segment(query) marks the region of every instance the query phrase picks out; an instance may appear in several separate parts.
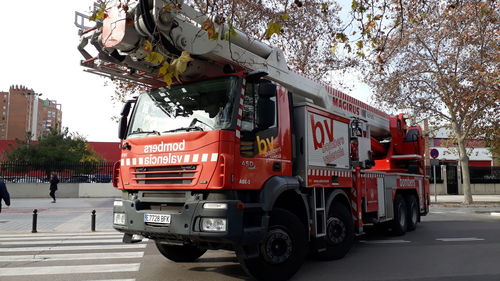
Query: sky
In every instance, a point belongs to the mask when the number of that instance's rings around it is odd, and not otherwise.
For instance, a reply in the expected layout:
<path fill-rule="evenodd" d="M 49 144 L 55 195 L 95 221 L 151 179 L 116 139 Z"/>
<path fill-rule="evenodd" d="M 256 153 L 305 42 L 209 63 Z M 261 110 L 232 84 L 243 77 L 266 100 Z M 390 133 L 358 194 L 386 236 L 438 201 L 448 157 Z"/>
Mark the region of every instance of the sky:
<path fill-rule="evenodd" d="M 94 1 L 89 0 L 67 1 L 60 0 L 44 1 L 26 0 L 22 1 L 0 1 L 0 9 L 3 13 L 0 19 L 0 91 L 7 91 L 11 85 L 23 85 L 35 91 L 42 94 L 41 98 L 55 100 L 62 105 L 62 127 L 68 127 L 70 132 L 76 132 L 82 135 L 89 141 L 99 141 L 110 142 L 119 141 L 117 136 L 118 124 L 111 118 L 119 114 L 122 105 L 112 103 L 111 96 L 115 94 L 112 86 L 105 86 L 106 79 L 96 75 L 84 72 L 80 62 L 83 58 L 76 48 L 79 43 L 78 29 L 74 24 L 74 11 L 87 12 Z M 357 81 L 355 75 L 345 76 L 345 84 L 353 86 L 352 91 L 339 88 L 354 97 L 366 102 L 371 91 L 367 86 Z"/>

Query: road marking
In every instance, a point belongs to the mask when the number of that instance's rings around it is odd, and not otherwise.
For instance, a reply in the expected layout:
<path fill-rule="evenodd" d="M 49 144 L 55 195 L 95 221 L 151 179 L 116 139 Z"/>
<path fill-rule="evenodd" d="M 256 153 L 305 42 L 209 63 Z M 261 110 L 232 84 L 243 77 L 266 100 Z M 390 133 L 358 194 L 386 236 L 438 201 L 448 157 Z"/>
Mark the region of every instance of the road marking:
<path fill-rule="evenodd" d="M 445 242 L 460 242 L 477 241 L 481 241 L 486 239 L 473 237 L 468 237 L 466 238 L 437 238 L 436 240 L 442 241 Z"/>
<path fill-rule="evenodd" d="M 136 281 L 136 279 L 105 279 L 103 280 L 85 280 L 88 281 Z"/>
<path fill-rule="evenodd" d="M 443 214 L 446 212 L 442 211 L 430 211 L 430 213 L 437 214 Z"/>
<path fill-rule="evenodd" d="M 4 238 L 0 238 L 0 241 L 7 241 L 14 240 L 18 241 L 25 240 L 41 240 L 62 239 L 78 239 L 101 238 L 109 238 L 107 239 L 116 238 L 122 238 L 123 234 L 115 234 L 111 235 L 98 235 L 92 236 L 88 235 L 74 236 L 47 236 L 27 237 L 14 237 L 16 236 Z"/>
<path fill-rule="evenodd" d="M 409 243 L 412 241 L 402 240 L 360 240 L 360 242 L 370 244 L 390 244 L 405 243 Z"/>
<path fill-rule="evenodd" d="M 0 245 L 31 245 L 52 244 L 63 244 L 61 243 L 70 244 L 77 244 L 98 243 L 121 243 L 123 239 L 119 238 L 121 239 L 106 239 L 74 240 L 69 239 L 57 240 L 53 240 L 31 241 L 18 241 L 0 242 Z"/>
<path fill-rule="evenodd" d="M 140 263 L 127 264 L 113 264 L 87 265 L 65 266 L 56 266 L 34 267 L 23 267 L 3 268 L 0 272 L 0 276 L 25 276 L 29 275 L 68 274 L 96 273 L 105 273 L 124 272 L 128 272 L 139 271 Z"/>
<path fill-rule="evenodd" d="M 131 244 L 109 245 L 97 245 L 75 246 L 63 246 L 41 247 L 34 247 L 12 248 L 0 248 L 0 252 L 30 252 L 53 251 L 59 251 L 82 250 L 95 250 L 118 249 L 129 249 L 142 248 L 146 248 L 147 244 Z"/>
<path fill-rule="evenodd" d="M 100 235 L 110 235 L 112 234 L 117 235 L 119 234 L 124 235 L 117 231 L 112 231 L 110 232 L 90 232 L 92 233 L 86 232 L 74 232 L 54 233 L 49 233 L 51 232 L 43 233 L 22 234 L 10 233 L 12 234 L 1 234 L 0 237 L 44 237 L 48 236 L 52 237 L 57 236 L 81 235 L 87 236 Z"/>
<path fill-rule="evenodd" d="M 144 252 L 111 252 L 109 253 L 92 253 L 70 254 L 44 254 L 24 255 L 20 255 L 0 256 L 0 262 L 19 262 L 32 261 L 30 262 L 39 261 L 49 261 L 72 260 L 83 260 L 106 259 L 116 259 L 137 258 L 141 258 L 144 256 Z"/>
<path fill-rule="evenodd" d="M 491 216 L 500 216 L 500 212 L 491 212 L 491 214 L 490 212 Z"/>

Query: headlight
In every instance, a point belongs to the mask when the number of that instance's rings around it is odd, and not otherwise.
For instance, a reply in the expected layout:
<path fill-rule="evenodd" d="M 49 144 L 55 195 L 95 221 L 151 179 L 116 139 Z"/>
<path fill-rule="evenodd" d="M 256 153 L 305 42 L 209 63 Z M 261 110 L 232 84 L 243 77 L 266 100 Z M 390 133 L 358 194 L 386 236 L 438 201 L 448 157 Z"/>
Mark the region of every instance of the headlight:
<path fill-rule="evenodd" d="M 225 203 L 204 203 L 203 206 L 204 209 L 227 209 L 227 204 Z"/>
<path fill-rule="evenodd" d="M 226 231 L 227 227 L 226 219 L 218 218 L 202 218 L 201 223 L 201 225 L 202 231 L 213 232 L 222 232 Z"/>
<path fill-rule="evenodd" d="M 113 223 L 119 225 L 125 225 L 126 220 L 126 216 L 125 213 L 114 213 L 114 216 Z"/>

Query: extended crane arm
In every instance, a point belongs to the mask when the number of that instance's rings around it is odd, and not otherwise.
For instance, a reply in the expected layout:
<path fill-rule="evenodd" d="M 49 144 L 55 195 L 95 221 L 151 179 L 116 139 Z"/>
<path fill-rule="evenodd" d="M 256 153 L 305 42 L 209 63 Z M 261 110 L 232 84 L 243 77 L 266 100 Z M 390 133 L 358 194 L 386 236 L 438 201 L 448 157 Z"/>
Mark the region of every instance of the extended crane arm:
<path fill-rule="evenodd" d="M 81 42 L 79 49 L 85 59 L 81 63 L 91 72 L 115 79 L 120 79 L 153 87 L 159 87 L 165 85 L 158 74 L 160 64 L 146 60 L 149 51 L 144 48 L 146 41 L 152 42 L 152 51 L 159 53 L 165 58 L 172 59 L 180 55 L 181 51 L 188 51 L 194 59 L 180 78 L 184 81 L 200 79 L 222 73 L 224 65 L 232 65 L 237 71 L 256 70 L 264 70 L 269 74 L 269 78 L 288 88 L 295 96 L 347 117 L 355 116 L 367 120 L 371 127 L 373 135 L 380 135 L 389 133 L 389 116 L 382 112 L 362 102 L 340 92 L 318 81 L 307 78 L 289 69 L 282 50 L 272 47 L 241 32 L 230 30 L 222 19 L 210 20 L 203 14 L 179 0 L 137 0 L 128 2 L 126 7 L 118 1 L 106 8 L 106 19 L 97 22 L 96 27 L 86 30 L 81 30 Z M 205 24 L 213 24 L 213 31 L 217 32 L 217 38 L 209 38 Z M 95 47 L 98 53 L 94 58 L 85 49 L 89 42 Z M 80 26 L 84 26 L 83 20 L 78 20 L 84 14 L 77 14 L 74 22 L 81 22 Z"/>

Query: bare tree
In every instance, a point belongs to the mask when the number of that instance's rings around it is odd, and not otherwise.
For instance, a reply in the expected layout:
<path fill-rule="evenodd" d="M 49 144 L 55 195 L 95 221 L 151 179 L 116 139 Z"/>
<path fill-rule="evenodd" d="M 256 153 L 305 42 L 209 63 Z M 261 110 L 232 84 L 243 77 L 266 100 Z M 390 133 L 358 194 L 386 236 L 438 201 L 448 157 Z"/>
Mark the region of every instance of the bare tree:
<path fill-rule="evenodd" d="M 497 128 L 500 115 L 500 97 L 499 76 L 500 62 L 499 37 L 500 23 L 498 7 L 495 1 L 476 1 L 457 1 L 453 4 L 447 4 L 443 1 L 419 1 L 418 5 L 405 7 L 404 16 L 405 24 L 397 26 L 390 36 L 385 37 L 383 48 L 377 50 L 375 61 L 370 64 L 371 68 L 365 77 L 367 82 L 376 89 L 376 98 L 379 103 L 394 108 L 407 108 L 432 121 L 449 127 L 458 148 L 463 177 L 464 204 L 472 203 L 468 163 L 469 159 L 466 151 L 465 140 L 477 137 L 485 137 L 486 128 Z"/>

